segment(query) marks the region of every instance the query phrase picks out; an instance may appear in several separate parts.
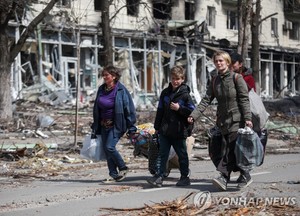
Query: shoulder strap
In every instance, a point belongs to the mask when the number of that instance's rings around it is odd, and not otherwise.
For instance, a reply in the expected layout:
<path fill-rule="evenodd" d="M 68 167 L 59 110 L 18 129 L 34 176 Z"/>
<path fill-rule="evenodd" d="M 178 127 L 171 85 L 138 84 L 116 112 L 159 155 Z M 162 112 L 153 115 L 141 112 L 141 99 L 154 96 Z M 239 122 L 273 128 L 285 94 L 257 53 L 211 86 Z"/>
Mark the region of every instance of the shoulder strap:
<path fill-rule="evenodd" d="M 219 75 L 217 75 L 213 77 L 212 82 L 212 86 L 214 97 L 215 95 L 215 83 L 218 76 Z"/>
<path fill-rule="evenodd" d="M 234 83 L 235 85 L 236 83 L 238 78 L 238 74 L 234 72 L 233 77 L 232 75 Z"/>

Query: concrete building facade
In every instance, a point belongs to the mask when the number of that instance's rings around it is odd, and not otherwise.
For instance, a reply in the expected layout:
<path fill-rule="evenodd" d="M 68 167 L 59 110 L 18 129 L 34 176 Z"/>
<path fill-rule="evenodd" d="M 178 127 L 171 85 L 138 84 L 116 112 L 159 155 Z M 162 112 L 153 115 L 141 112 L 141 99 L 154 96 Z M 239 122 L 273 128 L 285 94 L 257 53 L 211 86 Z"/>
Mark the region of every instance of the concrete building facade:
<path fill-rule="evenodd" d="M 218 49 L 223 49 L 229 52 L 237 49 L 238 31 L 237 0 L 114 0 L 110 7 L 110 25 L 112 29 L 112 44 L 114 52 L 113 60 L 114 64 L 124 69 L 122 80 L 132 93 L 137 103 L 145 105 L 149 104 L 153 98 L 158 96 L 169 80 L 168 72 L 173 65 L 181 63 L 187 70 L 187 82 L 191 87 L 193 96 L 198 103 L 205 91 L 214 67 L 210 59 L 214 51 Z M 74 97 L 77 83 L 80 85 L 80 92 L 85 96 L 96 90 L 99 84 L 99 70 L 104 66 L 102 57 L 103 47 L 103 33 L 100 26 L 101 22 L 102 1 L 94 0 L 60 0 L 52 11 L 38 27 L 34 35 L 29 38 L 12 68 L 12 79 L 15 90 L 26 94 L 27 87 L 40 85 L 39 89 L 46 85 L 48 90 L 53 89 L 64 92 Z M 259 38 L 260 42 L 260 67 L 258 84 L 260 88 L 261 96 L 271 99 L 300 93 L 300 0 L 262 0 L 261 21 Z M 26 16 L 22 23 L 11 22 L 11 34 L 18 38 L 20 25 L 27 25 L 45 6 L 44 1 L 37 0 L 34 5 L 35 11 L 27 11 Z M 251 59 L 247 59 L 249 66 Z"/>

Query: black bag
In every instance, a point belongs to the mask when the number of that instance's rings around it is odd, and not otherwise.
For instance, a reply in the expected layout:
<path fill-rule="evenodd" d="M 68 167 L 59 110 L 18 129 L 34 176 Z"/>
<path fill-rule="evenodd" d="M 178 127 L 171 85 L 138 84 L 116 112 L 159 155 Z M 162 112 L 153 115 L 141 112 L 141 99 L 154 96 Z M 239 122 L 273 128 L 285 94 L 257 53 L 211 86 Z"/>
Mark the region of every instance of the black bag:
<path fill-rule="evenodd" d="M 222 149 L 222 135 L 220 129 L 216 126 L 214 126 L 214 127 L 208 130 L 209 143 L 208 148 L 209 155 L 211 159 L 215 166 L 216 167 L 217 167 L 223 156 Z"/>
<path fill-rule="evenodd" d="M 158 162 L 159 150 L 159 142 L 157 133 L 152 135 L 152 140 L 149 144 L 148 149 L 148 168 L 149 172 L 153 175 L 157 174 L 159 161 Z"/>

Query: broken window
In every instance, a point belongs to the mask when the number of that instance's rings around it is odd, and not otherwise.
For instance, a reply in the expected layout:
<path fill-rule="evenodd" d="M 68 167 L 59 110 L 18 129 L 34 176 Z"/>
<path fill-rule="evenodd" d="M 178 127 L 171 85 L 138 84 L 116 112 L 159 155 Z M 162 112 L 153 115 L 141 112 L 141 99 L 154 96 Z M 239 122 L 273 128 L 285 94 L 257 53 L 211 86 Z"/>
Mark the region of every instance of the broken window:
<path fill-rule="evenodd" d="M 207 25 L 215 28 L 215 21 L 216 11 L 215 7 L 208 6 L 207 9 L 207 18 L 206 16 Z"/>
<path fill-rule="evenodd" d="M 103 5 L 102 1 L 98 0 L 94 0 L 94 10 L 97 11 L 102 11 Z"/>
<path fill-rule="evenodd" d="M 70 8 L 71 6 L 71 2 L 70 1 L 72 0 L 59 0 L 57 3 L 57 5 L 61 7 L 65 7 Z"/>
<path fill-rule="evenodd" d="M 139 11 L 139 6 L 140 0 L 128 0 L 126 1 L 127 11 L 127 15 L 134 16 L 136 16 L 137 18 Z"/>
<path fill-rule="evenodd" d="M 271 18 L 271 36 L 274 37 L 278 37 L 278 22 L 277 18 Z"/>
<path fill-rule="evenodd" d="M 227 13 L 227 29 L 237 30 L 238 28 L 238 19 L 237 12 L 228 10 Z"/>
<path fill-rule="evenodd" d="M 289 38 L 294 40 L 298 40 L 300 39 L 299 34 L 300 27 L 299 26 L 299 22 L 292 22 L 292 28 L 289 32 Z"/>
<path fill-rule="evenodd" d="M 188 0 L 186 0 L 185 3 L 185 19 L 188 20 L 194 20 L 195 16 L 195 6 L 194 1 Z"/>
<path fill-rule="evenodd" d="M 154 18 L 158 19 L 167 20 L 171 19 L 171 9 L 172 5 L 170 1 L 171 0 L 154 0 L 153 3 L 153 14 Z"/>

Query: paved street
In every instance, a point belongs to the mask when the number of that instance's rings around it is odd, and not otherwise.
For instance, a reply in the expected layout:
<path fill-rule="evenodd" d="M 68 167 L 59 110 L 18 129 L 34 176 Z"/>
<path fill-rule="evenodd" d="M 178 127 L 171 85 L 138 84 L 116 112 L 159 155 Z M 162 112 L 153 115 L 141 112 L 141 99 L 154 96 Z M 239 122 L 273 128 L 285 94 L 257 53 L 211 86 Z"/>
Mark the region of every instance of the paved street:
<path fill-rule="evenodd" d="M 298 207 L 300 204 L 300 186 L 299 182 L 300 178 L 300 159 L 299 154 L 279 154 L 275 155 L 266 155 L 265 162 L 261 167 L 255 169 L 252 173 L 254 181 L 249 187 L 243 190 L 237 190 L 234 183 L 229 184 L 228 192 L 221 192 L 214 187 L 211 183 L 211 178 L 218 175 L 210 161 L 191 161 L 192 181 L 192 185 L 185 188 L 174 187 L 179 175 L 178 170 L 172 170 L 169 177 L 162 188 L 150 188 L 146 181 L 149 176 L 144 160 L 137 161 L 137 164 L 130 167 L 131 171 L 124 182 L 111 184 L 111 185 L 104 184 L 99 181 L 106 176 L 106 166 L 102 163 L 93 165 L 87 169 L 74 169 L 73 172 L 66 173 L 54 179 L 48 178 L 44 180 L 35 179 L 34 181 L 26 179 L 18 180 L 17 183 L 13 179 L 5 178 L 0 178 L 1 186 L 0 195 L 1 199 L 0 204 L 0 215 L 10 216 L 59 215 L 67 216 L 116 215 L 135 215 L 131 212 L 122 212 L 100 209 L 101 208 L 133 208 L 144 207 L 145 204 L 151 205 L 165 201 L 170 201 L 185 196 L 191 192 L 209 191 L 213 198 L 224 197 L 236 197 L 247 194 L 257 197 L 291 197 L 296 200 Z M 193 197 L 191 197 L 188 202 L 193 204 Z M 238 177 L 233 175 L 232 179 L 233 181 Z M 300 214 L 295 212 L 295 215 Z"/>

